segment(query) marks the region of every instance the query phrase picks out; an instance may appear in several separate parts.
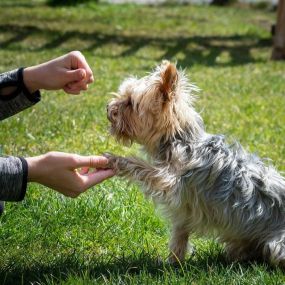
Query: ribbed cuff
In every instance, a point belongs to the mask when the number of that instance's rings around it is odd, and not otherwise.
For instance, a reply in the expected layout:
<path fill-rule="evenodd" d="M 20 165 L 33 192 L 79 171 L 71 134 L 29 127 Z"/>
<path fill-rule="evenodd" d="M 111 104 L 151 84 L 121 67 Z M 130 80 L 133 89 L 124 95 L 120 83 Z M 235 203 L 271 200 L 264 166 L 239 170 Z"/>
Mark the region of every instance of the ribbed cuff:
<path fill-rule="evenodd" d="M 17 201 L 20 201 L 24 199 L 26 192 L 27 189 L 28 167 L 27 161 L 22 157 L 19 157 L 20 161 L 21 159 L 22 164 L 23 178 L 22 182 L 22 186 L 20 194 Z"/>
<path fill-rule="evenodd" d="M 28 100 L 34 104 L 40 101 L 41 97 L 39 89 L 33 93 L 30 93 L 25 84 L 23 79 L 23 75 L 24 67 L 20 67 L 22 68 L 5 73 L 6 77 L 0 84 L 0 88 L 11 87 L 15 87 L 15 90 L 10 93 L 11 94 L 5 95 L 0 95 L 0 100 L 5 101 L 10 101 L 15 98 L 20 94 L 25 96 Z"/>
<path fill-rule="evenodd" d="M 22 67 L 18 69 L 18 79 L 19 85 L 24 94 L 31 102 L 35 103 L 39 102 L 41 98 L 40 91 L 38 90 L 33 93 L 30 93 L 26 86 L 24 82 L 23 75 L 24 67 Z"/>

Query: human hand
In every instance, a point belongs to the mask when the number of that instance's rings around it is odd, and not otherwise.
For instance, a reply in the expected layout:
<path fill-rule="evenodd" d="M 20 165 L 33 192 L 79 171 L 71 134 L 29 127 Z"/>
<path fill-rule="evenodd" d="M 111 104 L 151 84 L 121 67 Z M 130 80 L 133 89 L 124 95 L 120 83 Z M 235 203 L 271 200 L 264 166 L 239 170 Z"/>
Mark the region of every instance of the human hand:
<path fill-rule="evenodd" d="M 66 196 L 74 198 L 91 187 L 114 175 L 114 171 L 110 169 L 105 169 L 108 164 L 108 159 L 101 156 L 82 156 L 75 154 L 71 154 L 59 152 L 49 152 L 49 153 L 35 157 L 26 158 L 28 165 L 28 182 L 36 182 L 58 191 Z"/>
<path fill-rule="evenodd" d="M 62 56 L 41 64 L 34 66 L 25 68 L 23 74 L 24 83 L 30 92 L 32 93 L 39 89 L 52 90 L 56 90 L 63 89 L 66 93 L 73 94 L 79 94 L 81 90 L 87 90 L 89 84 L 93 82 L 94 80 L 92 71 L 89 66 L 82 53 L 78 51 L 73 51 L 69 53 Z"/>

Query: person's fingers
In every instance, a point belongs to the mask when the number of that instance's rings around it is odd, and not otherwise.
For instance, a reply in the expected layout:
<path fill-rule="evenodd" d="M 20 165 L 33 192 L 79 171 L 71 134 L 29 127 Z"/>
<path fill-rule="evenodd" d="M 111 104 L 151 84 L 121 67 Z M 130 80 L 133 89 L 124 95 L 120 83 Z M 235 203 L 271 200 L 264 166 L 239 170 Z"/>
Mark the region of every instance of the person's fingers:
<path fill-rule="evenodd" d="M 87 82 L 88 81 L 91 80 L 89 79 L 93 77 L 93 73 L 87 62 L 84 57 L 83 55 L 83 59 L 82 57 L 79 63 L 79 66 L 80 68 L 84 68 L 86 72 L 86 78 L 88 78 Z"/>
<path fill-rule="evenodd" d="M 80 90 L 74 90 L 70 88 L 69 89 L 66 85 L 63 89 L 66 93 L 75 95 L 79 95 L 80 94 Z"/>
<path fill-rule="evenodd" d="M 66 83 L 68 84 L 74 82 L 79 82 L 86 78 L 86 74 L 87 74 L 85 70 L 82 68 L 78 68 L 80 69 L 72 70 L 67 70 L 66 73 L 67 76 L 66 77 L 68 82 Z"/>
<path fill-rule="evenodd" d="M 73 51 L 75 52 L 71 52 L 71 67 L 75 69 L 79 68 L 83 68 L 86 72 L 87 83 L 89 81 L 92 76 L 93 78 L 93 73 L 84 56 L 81 52 L 77 51 Z"/>
<path fill-rule="evenodd" d="M 82 175 L 84 175 L 88 173 L 89 171 L 89 167 L 83 167 L 79 170 L 79 174 Z"/>
<path fill-rule="evenodd" d="M 106 157 L 100 156 L 81 156 L 77 155 L 75 158 L 75 168 L 83 167 L 100 168 L 104 167 L 108 164 L 108 160 Z"/>
<path fill-rule="evenodd" d="M 82 89 L 80 85 L 78 86 L 77 84 L 79 83 L 73 82 L 71 83 L 70 83 L 65 86 L 66 88 L 67 89 L 72 92 L 80 92 Z M 84 85 L 83 83 L 82 85 Z"/>
<path fill-rule="evenodd" d="M 93 172 L 86 176 L 84 176 L 82 177 L 85 185 L 86 187 L 86 189 L 91 187 L 99 183 L 100 183 L 106 179 L 111 177 L 115 175 L 115 174 L 114 170 L 110 169 L 102 169 Z"/>
<path fill-rule="evenodd" d="M 90 79 L 86 82 L 89 84 L 94 82 L 94 76 L 92 75 L 88 78 Z"/>
<path fill-rule="evenodd" d="M 71 90 L 86 90 L 88 89 L 88 85 L 85 81 L 84 79 L 84 81 L 76 82 L 72 82 L 68 84 L 67 83 L 67 87 Z"/>

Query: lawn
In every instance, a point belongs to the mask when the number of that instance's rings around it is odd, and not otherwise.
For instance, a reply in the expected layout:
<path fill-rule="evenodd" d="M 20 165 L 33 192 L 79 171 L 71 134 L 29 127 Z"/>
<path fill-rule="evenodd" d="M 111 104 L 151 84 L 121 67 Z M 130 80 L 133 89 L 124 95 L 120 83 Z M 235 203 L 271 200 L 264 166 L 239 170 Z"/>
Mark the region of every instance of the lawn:
<path fill-rule="evenodd" d="M 129 5 L 87 4 L 74 7 L 49 7 L 41 1 L 16 1 L 0 0 L 0 72 L 45 61 L 74 49 L 81 50 L 86 57 L 94 73 L 96 81 L 83 96 L 72 96 L 59 92 L 42 92 L 42 101 L 35 106 L 1 123 L 0 145 L 4 154 L 11 155 L 31 156 L 53 150 L 86 154 L 99 154 L 107 151 L 123 155 L 140 152 L 136 144 L 129 148 L 122 146 L 109 136 L 105 108 L 112 91 L 116 91 L 120 82 L 129 74 L 144 75 L 163 59 L 169 59 L 177 62 L 201 89 L 196 108 L 201 112 L 209 132 L 226 134 L 230 140 L 237 139 L 249 150 L 263 157 L 268 157 L 278 169 L 285 171 L 285 115 L 285 62 L 269 62 L 271 50 L 270 26 L 275 20 L 275 13 L 243 6 L 230 7 L 184 6 L 167 5 L 158 7 Z M 169 230 L 168 224 L 154 208 L 151 202 L 145 200 L 138 187 L 123 180 L 113 178 L 89 190 L 77 199 L 66 198 L 42 186 L 30 184 L 24 202 L 7 204 L 5 213 L 0 219 L 0 284 L 228 284 L 285 284 L 285 276 L 279 269 L 269 268 L 266 264 L 246 263 L 227 263 L 223 254 L 223 247 L 211 239 L 195 237 L 196 254 L 188 259 L 186 263 L 174 268 L 157 261 L 166 259 Z"/>

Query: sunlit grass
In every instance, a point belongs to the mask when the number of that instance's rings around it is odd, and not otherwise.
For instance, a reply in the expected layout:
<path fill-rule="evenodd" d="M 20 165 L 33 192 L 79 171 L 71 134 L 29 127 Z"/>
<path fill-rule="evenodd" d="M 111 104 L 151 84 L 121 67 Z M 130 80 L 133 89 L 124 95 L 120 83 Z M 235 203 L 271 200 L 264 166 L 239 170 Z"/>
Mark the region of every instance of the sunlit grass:
<path fill-rule="evenodd" d="M 284 171 L 285 102 L 284 63 L 269 62 L 271 49 L 270 28 L 276 16 L 267 11 L 233 7 L 181 6 L 168 5 L 157 7 L 127 5 L 119 6 L 93 3 L 74 7 L 48 7 L 41 1 L 2 1 L 0 3 L 0 72 L 18 67 L 39 63 L 74 49 L 82 50 L 92 68 L 96 81 L 84 95 L 78 97 L 56 92 L 43 92 L 41 103 L 1 123 L 0 143 L 5 154 L 27 156 L 35 155 L 53 150 L 86 154 L 99 154 L 107 151 L 122 154 L 139 153 L 139 147 L 135 145 L 130 149 L 119 144 L 109 136 L 105 109 L 111 93 L 127 75 L 134 74 L 140 76 L 145 74 L 164 58 L 176 61 L 181 68 L 186 68 L 190 77 L 201 89 L 196 107 L 201 112 L 209 132 L 226 134 L 230 140 L 239 140 L 245 148 L 262 156 L 271 158 L 274 165 Z M 95 187 L 75 200 L 65 198 L 40 185 L 30 185 L 25 200 L 17 204 L 8 202 L 5 213 L 0 219 L 0 239 L 1 243 L 0 274 L 1 284 L 100 284 L 281 284 L 285 282 L 283 273 L 277 269 L 271 269 L 262 264 L 228 264 L 224 258 L 222 246 L 210 239 L 194 238 L 197 253 L 179 268 L 173 268 L 161 262 L 167 257 L 168 225 L 155 210 L 150 202 L 145 200 L 137 187 L 118 179 L 114 178 Z"/>

